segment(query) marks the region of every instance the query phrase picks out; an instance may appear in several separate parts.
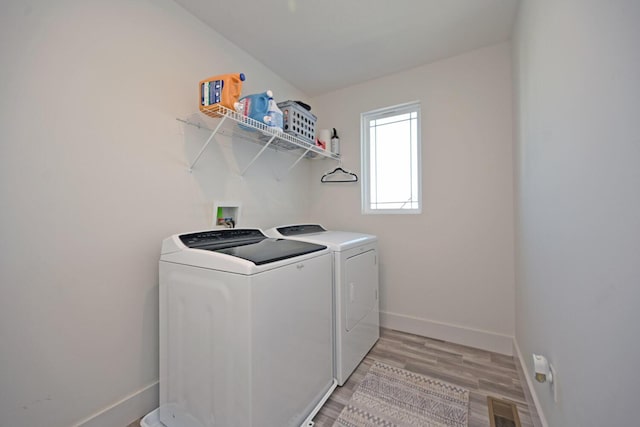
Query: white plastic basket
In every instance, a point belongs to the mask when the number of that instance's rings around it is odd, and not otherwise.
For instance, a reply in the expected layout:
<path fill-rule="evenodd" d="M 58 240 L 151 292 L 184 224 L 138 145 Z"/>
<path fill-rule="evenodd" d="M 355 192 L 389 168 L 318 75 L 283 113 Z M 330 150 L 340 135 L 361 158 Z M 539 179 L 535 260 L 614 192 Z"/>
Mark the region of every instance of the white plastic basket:
<path fill-rule="evenodd" d="M 312 144 L 315 144 L 316 126 L 317 117 L 294 101 L 287 101 L 278 103 L 277 104 L 283 114 L 283 131 Z"/>

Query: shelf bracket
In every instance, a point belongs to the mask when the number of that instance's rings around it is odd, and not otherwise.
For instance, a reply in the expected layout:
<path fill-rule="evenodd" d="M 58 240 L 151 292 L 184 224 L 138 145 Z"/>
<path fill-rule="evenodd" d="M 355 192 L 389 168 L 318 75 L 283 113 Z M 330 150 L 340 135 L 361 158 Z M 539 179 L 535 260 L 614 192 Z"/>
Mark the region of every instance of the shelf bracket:
<path fill-rule="evenodd" d="M 304 152 L 302 154 L 287 170 L 282 176 L 277 177 L 278 181 L 282 180 L 283 178 L 287 176 L 294 167 L 304 158 L 311 149 L 310 148 L 306 148 Z"/>
<path fill-rule="evenodd" d="M 261 149 L 247 165 L 242 171 L 240 174 L 242 177 L 251 166 L 262 154 L 270 145 L 274 139 L 275 139 L 276 135 L 272 135 L 268 142 L 264 145 Z"/>
<path fill-rule="evenodd" d="M 226 116 L 222 116 L 221 120 L 219 122 L 212 132 L 211 134 L 197 155 L 193 162 L 188 169 L 191 174 L 192 171 L 196 164 L 199 160 L 204 151 L 224 122 L 225 122 Z"/>

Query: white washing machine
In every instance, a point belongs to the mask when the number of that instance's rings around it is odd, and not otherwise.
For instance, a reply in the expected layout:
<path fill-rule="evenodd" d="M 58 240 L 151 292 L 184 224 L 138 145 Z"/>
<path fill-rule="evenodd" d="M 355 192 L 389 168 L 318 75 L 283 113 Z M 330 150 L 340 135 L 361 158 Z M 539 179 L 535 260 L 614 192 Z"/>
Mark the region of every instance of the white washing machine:
<path fill-rule="evenodd" d="M 331 278 L 331 256 L 327 246 L 297 241 L 267 238 L 259 229 L 227 229 L 175 235 L 164 240 L 159 264 L 160 282 L 160 397 L 159 420 L 168 427 L 296 427 L 308 424 L 336 386 L 332 364 L 332 303 Z"/>
<path fill-rule="evenodd" d="M 268 236 L 297 240 L 328 246 L 333 254 L 334 322 L 334 376 L 341 387 L 379 338 L 379 290 L 377 244 L 377 236 L 359 233 L 339 231 L 328 231 L 318 224 L 305 224 L 276 227 L 265 231 Z"/>

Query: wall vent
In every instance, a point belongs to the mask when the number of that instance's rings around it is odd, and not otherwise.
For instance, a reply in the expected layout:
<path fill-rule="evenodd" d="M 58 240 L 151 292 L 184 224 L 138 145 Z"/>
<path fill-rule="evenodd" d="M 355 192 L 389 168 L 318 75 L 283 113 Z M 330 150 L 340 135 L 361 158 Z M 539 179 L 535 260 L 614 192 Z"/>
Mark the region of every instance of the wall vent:
<path fill-rule="evenodd" d="M 521 427 L 516 405 L 512 402 L 490 396 L 487 397 L 490 422 L 492 427 Z"/>

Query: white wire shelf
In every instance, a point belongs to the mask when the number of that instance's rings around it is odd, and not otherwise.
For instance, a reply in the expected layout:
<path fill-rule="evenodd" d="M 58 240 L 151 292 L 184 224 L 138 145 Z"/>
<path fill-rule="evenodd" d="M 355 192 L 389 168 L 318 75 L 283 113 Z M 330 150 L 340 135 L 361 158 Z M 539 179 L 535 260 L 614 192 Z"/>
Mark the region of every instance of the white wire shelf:
<path fill-rule="evenodd" d="M 287 173 L 292 169 L 304 158 L 329 158 L 340 161 L 340 156 L 292 135 L 266 125 L 222 106 L 218 106 L 215 113 L 206 114 L 199 112 L 186 119 L 176 118 L 179 122 L 212 132 L 188 168 L 191 173 L 204 151 L 216 134 L 227 134 L 240 137 L 261 145 L 261 149 L 241 172 L 243 176 L 250 167 L 262 154 L 268 148 L 279 150 L 301 150 L 302 154 L 298 158 L 288 169 Z M 220 117 L 214 117 L 217 113 Z"/>

